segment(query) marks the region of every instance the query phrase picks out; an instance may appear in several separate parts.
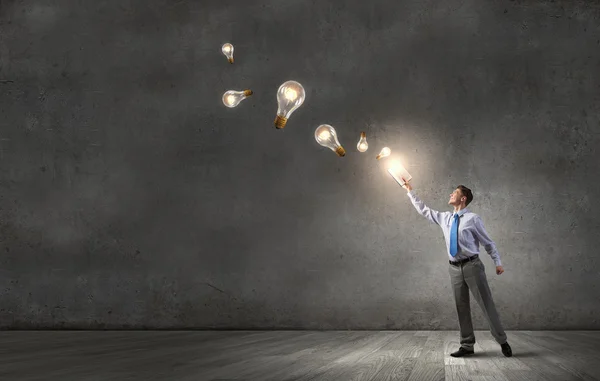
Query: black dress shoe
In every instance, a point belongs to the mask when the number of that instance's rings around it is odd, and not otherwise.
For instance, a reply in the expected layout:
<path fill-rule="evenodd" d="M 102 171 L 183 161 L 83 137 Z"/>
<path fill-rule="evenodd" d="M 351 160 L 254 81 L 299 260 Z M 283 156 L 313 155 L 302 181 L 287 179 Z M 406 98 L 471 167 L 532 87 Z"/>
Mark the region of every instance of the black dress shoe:
<path fill-rule="evenodd" d="M 469 350 L 462 347 L 461 347 L 455 352 L 451 353 L 451 356 L 454 357 L 461 357 L 474 354 L 474 350 Z"/>
<path fill-rule="evenodd" d="M 501 345 L 502 353 L 507 357 L 511 357 L 512 355 L 512 350 L 507 341 L 506 343 L 502 344 Z"/>

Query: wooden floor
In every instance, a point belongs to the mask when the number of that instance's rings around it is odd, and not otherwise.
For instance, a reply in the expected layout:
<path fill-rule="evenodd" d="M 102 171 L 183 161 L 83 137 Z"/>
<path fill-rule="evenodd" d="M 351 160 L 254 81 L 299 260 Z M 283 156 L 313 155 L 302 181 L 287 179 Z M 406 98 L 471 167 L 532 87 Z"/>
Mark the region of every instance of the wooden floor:
<path fill-rule="evenodd" d="M 513 358 L 505 358 L 489 332 L 477 331 L 476 355 L 468 358 L 453 358 L 448 354 L 458 348 L 458 333 L 452 331 L 165 331 L 0 331 L 0 380 L 79 380 L 187 380 L 261 380 L 302 380 L 413 380 L 417 381 L 438 380 L 600 380 L 600 331 L 529 331 L 507 332 L 514 354 Z"/>

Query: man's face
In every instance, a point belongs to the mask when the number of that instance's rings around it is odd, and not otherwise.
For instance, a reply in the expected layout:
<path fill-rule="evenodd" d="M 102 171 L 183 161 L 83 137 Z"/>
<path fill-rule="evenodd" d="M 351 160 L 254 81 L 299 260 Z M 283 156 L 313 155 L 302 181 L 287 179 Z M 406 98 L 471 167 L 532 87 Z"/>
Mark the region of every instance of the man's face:
<path fill-rule="evenodd" d="M 462 201 L 466 201 L 466 197 L 462 194 L 461 190 L 457 188 L 450 195 L 449 201 L 448 204 L 451 205 L 457 205 L 455 206 L 461 205 Z"/>

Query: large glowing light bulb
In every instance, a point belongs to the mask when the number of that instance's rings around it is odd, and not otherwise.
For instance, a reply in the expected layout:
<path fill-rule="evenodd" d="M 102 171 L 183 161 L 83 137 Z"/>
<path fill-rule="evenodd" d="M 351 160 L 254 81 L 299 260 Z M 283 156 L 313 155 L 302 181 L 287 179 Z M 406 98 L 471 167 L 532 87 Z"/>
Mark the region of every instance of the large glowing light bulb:
<path fill-rule="evenodd" d="M 329 148 L 333 151 L 340 157 L 345 156 L 345 150 L 339 143 L 335 129 L 331 126 L 326 124 L 322 124 L 315 131 L 315 138 L 318 143 L 322 146 Z"/>
<path fill-rule="evenodd" d="M 277 93 L 278 109 L 275 121 L 275 125 L 277 129 L 283 129 L 285 126 L 289 117 L 296 109 L 302 105 L 305 99 L 305 92 L 303 86 L 299 83 L 295 81 L 287 81 L 280 86 Z"/>
<path fill-rule="evenodd" d="M 238 91 L 230 90 L 225 92 L 222 98 L 224 105 L 230 108 L 236 107 L 241 101 L 245 99 L 249 96 L 253 94 L 252 90 L 248 90 Z"/>
<path fill-rule="evenodd" d="M 386 147 L 385 146 L 377 156 L 376 159 L 380 159 L 388 156 L 392 153 L 391 152 L 390 148 Z"/>
<path fill-rule="evenodd" d="M 233 54 L 234 50 L 234 49 L 233 45 L 229 43 L 225 43 L 222 47 L 222 51 L 225 56 L 226 56 L 228 60 L 232 65 L 234 62 Z"/>
<path fill-rule="evenodd" d="M 367 151 L 368 147 L 368 144 L 366 138 L 366 134 L 365 132 L 361 132 L 361 136 L 359 141 L 357 144 L 357 149 L 359 152 L 363 152 Z"/>
<path fill-rule="evenodd" d="M 403 186 L 413 178 L 399 160 L 393 160 L 389 168 L 388 167 L 388 172 L 396 181 L 399 185 Z"/>

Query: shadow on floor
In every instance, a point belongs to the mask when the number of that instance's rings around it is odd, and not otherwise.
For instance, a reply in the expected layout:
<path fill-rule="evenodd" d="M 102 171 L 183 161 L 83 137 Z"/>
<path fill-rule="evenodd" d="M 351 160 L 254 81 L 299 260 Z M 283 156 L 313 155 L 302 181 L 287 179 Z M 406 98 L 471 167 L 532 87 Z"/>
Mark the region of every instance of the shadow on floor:
<path fill-rule="evenodd" d="M 504 358 L 503 354 L 500 351 L 496 352 L 491 351 L 489 352 L 485 352 L 479 351 L 481 352 L 475 352 L 474 354 L 463 357 L 465 359 L 477 357 L 477 358 L 494 357 L 499 356 L 497 357 L 502 357 Z M 518 358 L 528 358 L 537 357 L 539 354 L 535 352 L 529 351 L 525 352 L 513 352 L 513 356 L 511 357 Z"/>
<path fill-rule="evenodd" d="M 493 353 L 489 352 L 476 351 L 474 354 L 463 357 L 465 359 L 477 357 L 478 358 L 490 357 L 493 356 Z"/>
<path fill-rule="evenodd" d="M 529 351 L 525 351 L 527 352 L 513 352 L 513 357 L 520 358 L 525 358 L 538 357 L 539 355 L 540 354 L 535 352 Z"/>

